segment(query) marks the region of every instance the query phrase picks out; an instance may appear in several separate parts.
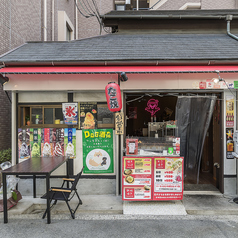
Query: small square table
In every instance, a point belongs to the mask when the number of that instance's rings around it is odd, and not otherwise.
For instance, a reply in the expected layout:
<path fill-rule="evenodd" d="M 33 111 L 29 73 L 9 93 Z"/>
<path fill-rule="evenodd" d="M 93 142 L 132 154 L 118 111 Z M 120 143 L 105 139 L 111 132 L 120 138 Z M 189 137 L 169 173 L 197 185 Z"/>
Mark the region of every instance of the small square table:
<path fill-rule="evenodd" d="M 67 178 L 69 175 L 68 157 L 62 156 L 50 156 L 48 157 L 32 157 L 7 169 L 2 171 L 3 187 L 3 199 L 4 219 L 4 223 L 8 223 L 7 202 L 7 191 L 6 176 L 9 175 L 33 175 L 33 197 L 36 197 L 36 176 L 38 175 L 42 175 L 46 176 L 46 181 L 47 203 L 47 223 L 49 224 L 51 223 L 50 210 L 50 201 L 49 197 L 50 183 L 50 174 L 65 162 L 67 163 Z"/>

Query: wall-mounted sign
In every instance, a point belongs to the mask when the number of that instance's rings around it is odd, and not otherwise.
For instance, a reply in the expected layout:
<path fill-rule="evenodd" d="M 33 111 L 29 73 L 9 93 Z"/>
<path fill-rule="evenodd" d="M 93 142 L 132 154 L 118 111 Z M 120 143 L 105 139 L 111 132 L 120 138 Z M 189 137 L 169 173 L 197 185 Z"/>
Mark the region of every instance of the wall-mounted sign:
<path fill-rule="evenodd" d="M 121 110 L 122 106 L 121 94 L 120 87 L 119 85 L 113 82 L 111 83 L 109 83 L 105 88 L 105 92 L 107 101 L 108 109 L 113 112 L 116 112 Z"/>
<path fill-rule="evenodd" d="M 122 112 L 119 112 L 115 113 L 115 134 L 119 134 L 120 135 L 124 134 L 124 113 Z"/>
<path fill-rule="evenodd" d="M 234 127 L 234 96 L 227 96 L 226 99 L 226 127 Z"/>
<path fill-rule="evenodd" d="M 97 104 L 96 102 L 92 102 L 88 103 L 81 102 L 80 104 L 79 102 L 80 114 L 80 118 L 79 129 L 95 129 L 97 124 Z"/>
<path fill-rule="evenodd" d="M 63 102 L 62 107 L 64 118 L 64 123 L 70 125 L 77 125 L 78 123 L 78 104 L 76 103 L 64 103 Z"/>
<path fill-rule="evenodd" d="M 95 129 L 93 130 L 82 130 L 83 146 L 83 157 L 84 173 L 92 174 L 107 173 L 113 173 L 114 171 L 113 154 L 113 129 Z"/>

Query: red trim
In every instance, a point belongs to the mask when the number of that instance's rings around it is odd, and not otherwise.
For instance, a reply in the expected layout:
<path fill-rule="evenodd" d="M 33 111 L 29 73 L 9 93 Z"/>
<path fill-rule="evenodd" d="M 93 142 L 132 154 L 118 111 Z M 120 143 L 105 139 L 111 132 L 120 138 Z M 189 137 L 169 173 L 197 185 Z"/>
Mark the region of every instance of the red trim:
<path fill-rule="evenodd" d="M 213 72 L 214 70 L 218 70 L 221 72 L 238 72 L 238 66 L 74 66 L 76 67 L 70 66 L 66 66 L 62 67 L 58 66 L 56 67 L 52 66 L 50 67 L 6 67 L 0 69 L 0 73 L 11 74 L 69 74 L 110 74 L 123 72 L 130 73 L 200 73 Z"/>

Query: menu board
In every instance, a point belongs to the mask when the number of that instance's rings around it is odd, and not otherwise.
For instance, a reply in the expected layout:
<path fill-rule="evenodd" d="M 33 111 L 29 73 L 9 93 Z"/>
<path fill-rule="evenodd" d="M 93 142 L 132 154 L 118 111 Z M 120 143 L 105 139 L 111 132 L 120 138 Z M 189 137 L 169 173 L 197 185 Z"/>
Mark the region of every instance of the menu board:
<path fill-rule="evenodd" d="M 123 157 L 122 180 L 122 200 L 146 201 L 151 200 L 183 200 L 183 157 L 145 157 L 127 156 Z"/>
<path fill-rule="evenodd" d="M 124 157 L 123 161 L 123 165 L 122 186 L 123 187 L 122 196 L 123 200 L 151 200 L 152 198 L 152 188 L 151 190 L 152 182 L 152 158 L 140 157 Z"/>
<path fill-rule="evenodd" d="M 153 200 L 182 200 L 183 196 L 183 158 L 181 157 L 159 157 L 154 158 L 154 173 Z"/>

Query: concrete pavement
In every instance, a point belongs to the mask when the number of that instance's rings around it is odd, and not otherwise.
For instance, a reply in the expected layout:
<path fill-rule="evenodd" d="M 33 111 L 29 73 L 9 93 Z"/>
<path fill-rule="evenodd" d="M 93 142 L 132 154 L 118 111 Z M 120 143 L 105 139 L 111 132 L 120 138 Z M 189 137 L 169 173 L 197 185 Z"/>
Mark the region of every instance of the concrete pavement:
<path fill-rule="evenodd" d="M 158 201 L 146 202 L 146 207 L 144 202 L 122 202 L 121 196 L 109 195 L 82 195 L 80 196 L 84 204 L 79 207 L 76 213 L 76 219 L 79 219 L 83 215 L 118 215 L 122 216 L 131 215 L 168 215 L 186 216 L 189 215 L 238 215 L 238 205 L 232 201 L 235 196 L 225 196 L 220 193 L 212 191 L 204 192 L 186 192 L 185 190 L 183 201 Z M 23 196 L 22 200 L 19 201 L 17 205 L 8 211 L 9 219 L 16 218 L 41 218 L 43 212 L 46 207 L 46 202 L 44 199 L 36 198 L 35 199 L 30 196 Z M 55 207 L 51 210 L 52 218 L 63 218 L 70 219 L 70 214 L 65 202 L 59 201 Z M 72 207 L 75 205 L 75 200 L 71 201 Z M 142 213 L 142 207 L 143 205 L 146 212 Z M 1 213 L 0 217 L 3 217 L 3 213 Z"/>

